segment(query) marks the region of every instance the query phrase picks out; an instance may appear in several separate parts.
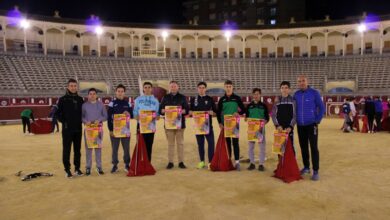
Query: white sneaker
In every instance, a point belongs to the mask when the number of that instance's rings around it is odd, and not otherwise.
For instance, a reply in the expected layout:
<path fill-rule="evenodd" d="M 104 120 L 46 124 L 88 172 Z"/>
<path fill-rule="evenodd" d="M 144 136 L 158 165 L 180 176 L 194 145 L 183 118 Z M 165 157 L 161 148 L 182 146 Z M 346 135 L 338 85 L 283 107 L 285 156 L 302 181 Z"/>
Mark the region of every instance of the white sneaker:
<path fill-rule="evenodd" d="M 32 133 L 28 133 L 28 135 L 33 136 L 35 134 Z"/>

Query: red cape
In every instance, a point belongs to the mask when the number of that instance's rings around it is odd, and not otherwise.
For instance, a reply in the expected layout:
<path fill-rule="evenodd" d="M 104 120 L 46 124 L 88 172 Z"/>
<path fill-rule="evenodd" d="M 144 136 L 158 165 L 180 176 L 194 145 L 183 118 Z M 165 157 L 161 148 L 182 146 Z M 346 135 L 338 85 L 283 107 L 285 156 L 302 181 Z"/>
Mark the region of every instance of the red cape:
<path fill-rule="evenodd" d="M 213 171 L 229 171 L 234 170 L 234 167 L 228 153 L 226 142 L 226 140 L 224 136 L 224 131 L 222 128 L 217 142 L 217 143 L 214 155 L 210 165 L 210 169 Z"/>
<path fill-rule="evenodd" d="M 285 151 L 283 156 L 279 156 L 279 162 L 277 168 L 274 172 L 274 177 L 278 178 L 282 180 L 287 183 L 288 183 L 302 179 L 295 155 L 293 151 L 293 146 L 290 138 L 288 138 Z"/>
<path fill-rule="evenodd" d="M 137 143 L 136 143 L 131 162 L 129 170 L 127 176 L 131 177 L 134 176 L 138 176 L 153 175 L 157 172 L 155 170 L 149 161 L 147 154 L 147 152 L 144 140 L 142 135 L 138 133 L 137 136 Z"/>

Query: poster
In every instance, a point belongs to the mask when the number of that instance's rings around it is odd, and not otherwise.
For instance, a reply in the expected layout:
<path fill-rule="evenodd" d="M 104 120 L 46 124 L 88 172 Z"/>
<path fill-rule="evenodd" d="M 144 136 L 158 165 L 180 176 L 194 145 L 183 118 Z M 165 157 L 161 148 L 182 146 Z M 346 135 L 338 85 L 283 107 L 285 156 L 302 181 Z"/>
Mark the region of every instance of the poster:
<path fill-rule="evenodd" d="M 87 147 L 88 148 L 101 148 L 102 146 L 102 141 L 103 133 L 102 124 L 92 124 L 88 125 L 85 125 L 85 139 Z"/>
<path fill-rule="evenodd" d="M 129 137 L 130 137 L 130 116 L 125 114 L 114 114 L 113 125 L 113 131 L 114 137 L 118 138 Z"/>
<path fill-rule="evenodd" d="M 192 115 L 194 122 L 195 134 L 198 135 L 205 135 L 209 134 L 210 130 L 209 113 L 208 111 L 194 111 L 192 114 Z"/>
<path fill-rule="evenodd" d="M 265 120 L 260 119 L 248 118 L 247 121 L 248 127 L 247 131 L 248 137 L 248 141 L 256 142 L 260 143 L 263 142 L 264 136 L 263 129 L 265 125 Z"/>
<path fill-rule="evenodd" d="M 226 138 L 239 138 L 239 130 L 240 130 L 239 126 L 240 120 L 240 116 L 228 115 L 224 115 L 224 133 Z"/>
<path fill-rule="evenodd" d="M 168 129 L 181 129 L 182 123 L 182 110 L 181 106 L 165 106 L 165 128 Z"/>
<path fill-rule="evenodd" d="M 286 143 L 288 136 L 288 132 L 284 131 L 280 131 L 276 130 L 274 132 L 274 142 L 272 148 L 272 153 L 279 154 L 279 155 L 283 155 L 284 153 Z"/>
<path fill-rule="evenodd" d="M 156 112 L 151 110 L 140 110 L 139 119 L 140 128 L 140 132 L 141 134 L 154 133 L 156 132 Z"/>

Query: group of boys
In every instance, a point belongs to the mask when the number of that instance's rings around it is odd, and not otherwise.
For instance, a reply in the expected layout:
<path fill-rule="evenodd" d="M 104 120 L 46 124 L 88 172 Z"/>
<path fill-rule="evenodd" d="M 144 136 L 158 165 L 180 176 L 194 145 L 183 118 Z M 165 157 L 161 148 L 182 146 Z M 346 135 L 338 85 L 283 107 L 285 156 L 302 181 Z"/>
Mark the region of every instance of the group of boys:
<path fill-rule="evenodd" d="M 238 116 L 245 115 L 245 119 L 261 119 L 268 123 L 270 116 L 267 106 L 261 100 L 261 89 L 255 87 L 252 92 L 252 101 L 245 107 L 240 97 L 234 93 L 233 81 L 227 80 L 224 84 L 225 94 L 221 97 L 216 106 L 212 97 L 206 95 L 207 85 L 204 81 L 197 84 L 198 95 L 190 99 L 189 105 L 185 96 L 179 92 L 179 84 L 175 81 L 169 82 L 169 93 L 162 98 L 161 103 L 152 94 L 153 85 L 148 81 L 143 84 L 143 94 L 134 100 L 134 109 L 125 98 L 126 88 L 120 84 L 115 88 L 115 99 L 109 103 L 107 112 L 103 103 L 97 100 L 96 89 L 92 88 L 88 90 L 88 99 L 86 103 L 77 93 L 77 80 L 69 79 L 66 94 L 58 100 L 57 119 L 62 123 L 63 153 L 63 162 L 67 178 L 71 178 L 70 155 L 72 142 L 74 149 L 74 162 L 75 170 L 74 175 L 80 176 L 84 174 L 80 169 L 82 125 L 100 125 L 107 120 L 112 148 L 112 166 L 111 173 L 118 172 L 118 150 L 121 142 L 124 152 L 123 157 L 125 173 L 129 171 L 130 157 L 130 137 L 115 137 L 113 133 L 113 120 L 115 114 L 124 114 L 139 121 L 141 109 L 154 111 L 157 120 L 165 114 L 165 106 L 180 106 L 182 117 L 180 129 L 164 129 L 168 144 L 168 160 L 167 169 L 174 168 L 174 158 L 175 144 L 177 149 L 178 163 L 178 168 L 185 169 L 184 158 L 184 133 L 186 126 L 185 116 L 190 116 L 196 111 L 204 111 L 209 113 L 209 133 L 196 136 L 200 161 L 196 168 L 202 169 L 207 166 L 205 159 L 205 139 L 208 143 L 208 162 L 211 163 L 214 153 L 214 132 L 212 122 L 212 116 L 216 116 L 221 129 L 224 129 L 224 116 L 229 115 Z M 280 85 L 281 95 L 277 98 L 272 109 L 272 119 L 276 129 L 288 131 L 290 139 L 294 136 L 293 132 L 295 124 L 298 123 L 298 132 L 304 166 L 300 174 L 310 173 L 309 141 L 313 166 L 313 180 L 319 180 L 319 154 L 317 145 L 318 137 L 318 125 L 322 118 L 324 111 L 323 103 L 318 92 L 308 86 L 306 77 L 300 76 L 298 80 L 299 89 L 292 98 L 290 94 L 290 83 L 284 80 Z M 236 171 L 240 169 L 240 154 L 239 139 L 228 137 L 226 141 L 230 159 L 232 152 L 232 144 Z M 258 171 L 264 171 L 265 154 L 266 150 L 265 129 L 263 129 L 263 139 L 258 143 L 260 150 Z M 149 162 L 152 158 L 152 149 L 154 138 L 154 133 L 142 134 L 146 146 Z M 250 163 L 248 170 L 255 170 L 254 150 L 256 142 L 248 141 L 248 152 Z M 92 157 L 92 149 L 87 146 L 86 141 L 86 175 L 91 175 Z M 104 174 L 101 162 L 101 148 L 95 148 L 96 170 L 99 175 Z M 137 126 L 137 132 L 139 132 L 140 126 L 138 121 Z"/>

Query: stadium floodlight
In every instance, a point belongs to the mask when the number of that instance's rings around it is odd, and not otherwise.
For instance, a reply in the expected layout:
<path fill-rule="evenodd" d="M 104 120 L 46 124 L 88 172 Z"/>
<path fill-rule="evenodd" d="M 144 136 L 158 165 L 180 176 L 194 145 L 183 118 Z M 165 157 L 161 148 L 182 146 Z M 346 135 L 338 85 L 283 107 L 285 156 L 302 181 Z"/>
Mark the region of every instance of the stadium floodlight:
<path fill-rule="evenodd" d="M 161 34 L 164 41 L 167 39 L 168 35 L 169 35 L 167 31 L 163 31 L 162 34 Z"/>
<path fill-rule="evenodd" d="M 225 31 L 224 35 L 227 41 L 229 41 L 231 37 L 231 31 L 227 30 L 228 31 Z"/>
<path fill-rule="evenodd" d="M 103 28 L 100 26 L 96 26 L 95 29 L 95 33 L 99 36 L 103 34 Z"/>
<path fill-rule="evenodd" d="M 24 29 L 28 29 L 30 26 L 30 22 L 27 20 L 26 19 L 22 19 L 19 23 L 19 26 Z"/>
<path fill-rule="evenodd" d="M 359 25 L 357 29 L 360 33 L 362 33 L 366 31 L 367 29 L 367 28 L 366 24 L 363 23 Z"/>

